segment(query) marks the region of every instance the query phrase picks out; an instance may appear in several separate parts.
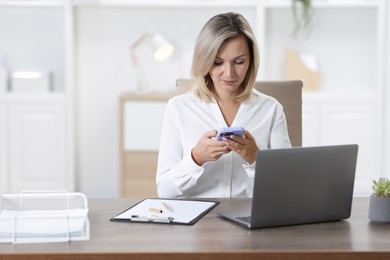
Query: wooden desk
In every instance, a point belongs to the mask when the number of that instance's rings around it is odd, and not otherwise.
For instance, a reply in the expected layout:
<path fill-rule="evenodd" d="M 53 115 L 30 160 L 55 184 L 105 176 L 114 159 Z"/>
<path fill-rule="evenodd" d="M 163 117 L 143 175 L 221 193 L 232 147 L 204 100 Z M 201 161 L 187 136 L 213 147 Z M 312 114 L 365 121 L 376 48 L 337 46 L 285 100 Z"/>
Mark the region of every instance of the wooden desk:
<path fill-rule="evenodd" d="M 374 224 L 368 221 L 368 198 L 354 198 L 352 217 L 345 221 L 254 230 L 248 230 L 237 225 L 217 217 L 216 212 L 230 208 L 246 207 L 249 203 L 249 199 L 222 199 L 220 205 L 193 226 L 157 224 L 131 223 L 110 222 L 109 219 L 137 201 L 133 199 L 89 199 L 91 230 L 91 240 L 86 242 L 55 243 L 49 244 L 0 244 L 0 259 L 84 259 L 171 259 L 222 259 L 226 260 L 235 259 L 390 259 L 390 224 Z"/>

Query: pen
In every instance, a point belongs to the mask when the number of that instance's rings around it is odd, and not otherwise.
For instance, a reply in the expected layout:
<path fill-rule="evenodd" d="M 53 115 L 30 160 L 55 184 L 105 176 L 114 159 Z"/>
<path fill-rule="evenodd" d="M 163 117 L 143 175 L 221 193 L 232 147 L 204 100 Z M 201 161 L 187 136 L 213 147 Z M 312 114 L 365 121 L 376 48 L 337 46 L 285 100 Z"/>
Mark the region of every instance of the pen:
<path fill-rule="evenodd" d="M 161 209 L 153 208 L 149 208 L 149 211 L 155 213 L 162 213 L 163 211 Z"/>
<path fill-rule="evenodd" d="M 131 221 L 148 222 L 153 222 L 170 223 L 173 219 L 173 217 L 161 217 L 153 215 L 151 216 L 146 216 L 132 215 L 130 218 Z"/>
<path fill-rule="evenodd" d="M 164 202 L 163 201 L 163 205 L 169 212 L 173 212 L 174 211 L 172 207 L 166 203 Z"/>
<path fill-rule="evenodd" d="M 173 220 L 173 217 L 163 217 L 152 215 L 153 216 L 149 219 L 153 222 L 169 223 Z"/>
<path fill-rule="evenodd" d="M 149 218 L 145 216 L 132 215 L 130 218 L 131 221 L 136 221 L 145 222 L 149 222 Z"/>

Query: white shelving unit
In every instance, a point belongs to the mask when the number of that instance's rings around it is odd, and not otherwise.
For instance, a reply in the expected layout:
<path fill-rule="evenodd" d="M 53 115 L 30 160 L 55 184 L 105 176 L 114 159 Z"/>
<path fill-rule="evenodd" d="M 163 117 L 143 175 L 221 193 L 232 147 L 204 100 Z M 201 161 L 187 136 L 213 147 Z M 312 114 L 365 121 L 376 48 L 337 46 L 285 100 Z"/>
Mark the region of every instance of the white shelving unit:
<path fill-rule="evenodd" d="M 73 103 L 71 78 L 73 67 L 72 55 L 69 51 L 69 37 L 73 32 L 67 29 L 69 21 L 65 1 L 0 1 L 0 52 L 5 55 L 7 68 L 9 74 L 16 71 L 50 71 L 50 92 L 23 93 L 11 91 L 11 79 L 9 79 L 8 91 L 0 93 L 0 137 L 1 143 L 0 164 L 0 192 L 5 193 L 36 189 L 47 190 L 67 190 L 72 191 L 74 187 L 73 146 Z"/>
<path fill-rule="evenodd" d="M 284 51 L 288 48 L 317 55 L 320 67 L 320 91 L 313 93 L 304 93 L 303 114 L 304 145 L 323 145 L 350 142 L 358 143 L 360 147 L 355 195 L 369 195 L 372 177 L 389 175 L 385 158 L 389 157 L 389 140 L 385 132 L 389 127 L 389 78 L 389 26 L 390 4 L 384 0 L 313 0 L 314 11 L 311 34 L 292 38 L 293 22 L 290 0 L 214 0 L 210 1 L 188 0 L 80 0 L 23 1 L 0 0 L 0 52 L 6 52 L 10 69 L 15 71 L 24 65 L 34 69 L 47 68 L 53 71 L 53 93 L 48 93 L 44 98 L 54 100 L 63 107 L 63 123 L 64 135 L 59 142 L 65 141 L 63 153 L 66 171 L 63 186 L 73 188 L 76 181 L 77 188 L 89 195 L 113 197 L 118 195 L 119 153 L 118 132 L 118 98 L 123 92 L 136 89 L 136 82 L 128 51 L 129 45 L 140 35 L 149 30 L 161 32 L 177 46 L 177 52 L 171 61 L 160 64 L 147 64 L 146 75 L 151 85 L 166 90 L 174 90 L 174 80 L 178 77 L 188 77 L 191 53 L 196 36 L 205 22 L 216 13 L 231 11 L 242 13 L 254 28 L 261 50 L 261 67 L 258 79 L 283 79 Z M 11 158 L 9 136 L 15 132 L 10 127 L 10 106 L 16 94 L 0 92 L 0 141 L 7 143 L 0 148 L 0 190 L 12 191 L 10 166 L 15 159 Z M 74 163 L 77 156 L 77 181 L 74 177 Z"/>
<path fill-rule="evenodd" d="M 351 0 L 339 1 L 313 1 L 314 13 L 311 20 L 311 27 L 308 32 L 292 36 L 294 21 L 290 8 L 292 1 L 265 1 L 259 14 L 263 25 L 259 31 L 260 46 L 263 46 L 263 64 L 262 77 L 266 79 L 279 79 L 284 77 L 284 51 L 289 48 L 302 53 L 310 53 L 316 55 L 319 63 L 320 71 L 320 91 L 312 93 L 303 93 L 303 145 L 308 146 L 353 143 L 359 144 L 359 156 L 355 188 L 355 196 L 368 196 L 371 192 L 372 179 L 385 174 L 382 168 L 382 144 L 385 137 L 383 119 L 384 114 L 383 105 L 385 101 L 383 95 L 388 87 L 383 79 L 385 73 L 387 59 L 384 55 L 388 48 L 385 44 L 387 35 L 386 28 L 386 20 L 389 14 L 385 11 L 388 4 L 384 1 L 355 1 Z"/>

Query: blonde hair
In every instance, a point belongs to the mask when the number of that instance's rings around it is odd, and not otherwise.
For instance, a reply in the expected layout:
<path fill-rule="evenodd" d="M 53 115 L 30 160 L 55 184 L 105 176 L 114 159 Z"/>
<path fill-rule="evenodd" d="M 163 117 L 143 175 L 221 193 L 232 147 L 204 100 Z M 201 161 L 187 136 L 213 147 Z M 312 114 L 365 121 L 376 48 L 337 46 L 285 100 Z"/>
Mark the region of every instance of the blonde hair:
<path fill-rule="evenodd" d="M 251 96 L 259 66 L 259 52 L 257 42 L 253 32 L 247 20 L 240 14 L 230 12 L 216 15 L 209 20 L 204 26 L 198 36 L 195 45 L 192 66 L 192 76 L 194 80 L 195 88 L 195 95 L 204 101 L 211 102 L 213 98 L 213 83 L 209 74 L 211 68 L 221 45 L 230 38 L 242 36 L 246 39 L 250 53 L 250 64 L 246 76 L 241 85 L 242 91 L 237 98 L 238 101 L 243 101 L 248 100 Z"/>

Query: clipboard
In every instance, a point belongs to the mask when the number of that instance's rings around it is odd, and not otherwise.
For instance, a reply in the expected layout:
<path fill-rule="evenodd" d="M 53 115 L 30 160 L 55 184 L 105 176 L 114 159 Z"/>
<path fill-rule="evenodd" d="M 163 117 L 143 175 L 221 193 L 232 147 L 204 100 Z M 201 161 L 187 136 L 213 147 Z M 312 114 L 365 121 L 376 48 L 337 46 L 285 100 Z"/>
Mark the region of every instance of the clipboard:
<path fill-rule="evenodd" d="M 146 198 L 115 216 L 110 219 L 110 221 L 135 222 L 140 223 L 155 223 L 172 224 L 193 225 L 204 216 L 219 204 L 221 202 L 206 200 L 174 199 L 151 198 Z"/>

